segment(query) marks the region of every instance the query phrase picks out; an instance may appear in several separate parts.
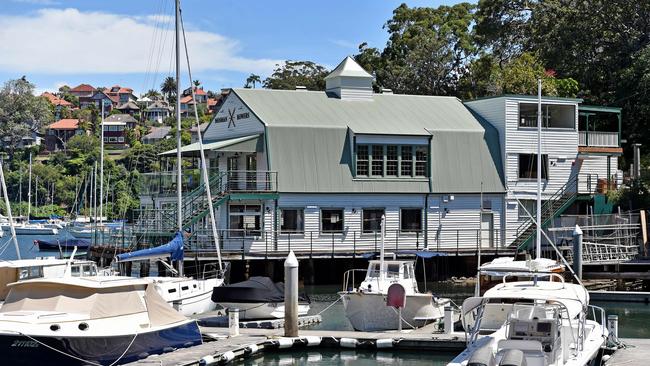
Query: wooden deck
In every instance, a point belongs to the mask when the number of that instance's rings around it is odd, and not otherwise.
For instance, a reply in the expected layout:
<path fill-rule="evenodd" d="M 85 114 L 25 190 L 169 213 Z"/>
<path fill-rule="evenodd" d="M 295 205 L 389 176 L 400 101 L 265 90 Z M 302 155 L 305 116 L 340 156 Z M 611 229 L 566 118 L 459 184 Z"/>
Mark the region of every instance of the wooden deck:
<path fill-rule="evenodd" d="M 648 365 L 650 358 L 650 339 L 626 339 L 620 339 L 627 347 L 616 351 L 604 364 L 606 366 L 617 366 Z"/>

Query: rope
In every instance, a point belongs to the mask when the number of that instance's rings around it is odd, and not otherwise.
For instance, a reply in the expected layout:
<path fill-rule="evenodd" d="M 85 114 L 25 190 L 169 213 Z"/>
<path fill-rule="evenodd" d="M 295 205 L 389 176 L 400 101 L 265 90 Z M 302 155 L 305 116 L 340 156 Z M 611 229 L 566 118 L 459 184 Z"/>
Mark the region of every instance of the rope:
<path fill-rule="evenodd" d="M 71 354 L 67 353 L 49 345 L 27 334 L 23 333 L 19 331 L 3 331 L 10 333 L 17 333 L 47 348 L 66 356 L 91 365 L 102 366 L 101 364 L 92 361 L 86 360 Z M 112 363 L 108 366 L 113 366 L 117 364 L 126 354 L 133 344 L 139 333 L 135 333 L 133 338 L 127 347 L 121 355 Z"/>
<path fill-rule="evenodd" d="M 317 312 L 316 316 L 322 315 L 321 314 L 328 310 L 335 304 L 343 298 L 339 296 L 339 298 L 330 304 L 324 309 L 322 310 L 318 313 Z"/>
<path fill-rule="evenodd" d="M 395 308 L 391 306 L 391 308 L 395 313 L 399 315 L 400 319 L 410 327 L 413 329 L 416 329 L 416 327 L 412 325 L 403 318 Z"/>

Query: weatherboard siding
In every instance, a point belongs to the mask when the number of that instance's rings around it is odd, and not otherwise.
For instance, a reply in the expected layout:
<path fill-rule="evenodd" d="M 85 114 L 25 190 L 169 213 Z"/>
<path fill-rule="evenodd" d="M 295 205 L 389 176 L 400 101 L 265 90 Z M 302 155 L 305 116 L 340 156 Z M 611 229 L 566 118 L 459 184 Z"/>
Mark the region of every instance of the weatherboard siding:
<path fill-rule="evenodd" d="M 223 140 L 257 134 L 264 133 L 264 125 L 241 100 L 236 94 L 230 93 L 226 98 L 224 102 L 219 108 L 212 121 L 204 133 L 204 140 L 207 142 Z M 234 121 L 229 120 L 232 114 L 234 117 Z"/>

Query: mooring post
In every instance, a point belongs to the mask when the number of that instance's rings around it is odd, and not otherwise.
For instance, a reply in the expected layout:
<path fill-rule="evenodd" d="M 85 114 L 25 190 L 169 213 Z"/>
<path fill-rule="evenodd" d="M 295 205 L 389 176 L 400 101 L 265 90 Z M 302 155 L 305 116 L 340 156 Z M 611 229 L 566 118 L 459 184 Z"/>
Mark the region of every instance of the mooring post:
<path fill-rule="evenodd" d="M 573 269 L 577 277 L 581 280 L 582 278 L 582 268 L 583 244 L 582 246 L 583 240 L 583 233 L 579 226 L 576 224 L 573 234 Z"/>
<path fill-rule="evenodd" d="M 284 337 L 298 337 L 298 261 L 293 251 L 290 251 L 288 256 L 284 263 L 284 277 L 285 287 L 284 292 L 285 302 Z"/>

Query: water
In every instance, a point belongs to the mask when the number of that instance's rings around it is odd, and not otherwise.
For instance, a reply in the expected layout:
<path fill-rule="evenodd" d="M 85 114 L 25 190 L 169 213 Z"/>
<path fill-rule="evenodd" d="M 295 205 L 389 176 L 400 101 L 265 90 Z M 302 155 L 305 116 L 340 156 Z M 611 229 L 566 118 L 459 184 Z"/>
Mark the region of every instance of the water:
<path fill-rule="evenodd" d="M 239 361 L 236 365 L 256 366 L 259 365 L 279 366 L 284 365 L 344 365 L 367 366 L 374 365 L 412 365 L 416 366 L 421 365 L 433 366 L 446 365 L 454 356 L 454 354 L 405 351 L 401 351 L 397 352 L 369 350 L 309 349 L 300 349 L 302 350 L 262 352 L 258 357 L 246 359 Z"/>
<path fill-rule="evenodd" d="M 54 256 L 58 258 L 60 254 L 59 254 L 58 250 L 54 251 L 39 251 L 39 248 L 34 244 L 34 240 L 46 240 L 51 241 L 58 240 L 63 241 L 66 239 L 74 238 L 64 229 L 59 231 L 59 235 L 18 235 L 17 237 L 22 259 L 32 259 L 38 257 Z M 0 240 L 0 259 L 7 260 L 17 259 L 17 254 L 15 250 L 14 245 L 9 232 L 5 231 L 3 236 Z M 70 254 L 72 250 L 70 248 L 67 253 L 63 254 Z M 78 254 L 82 254 L 79 251 Z"/>

